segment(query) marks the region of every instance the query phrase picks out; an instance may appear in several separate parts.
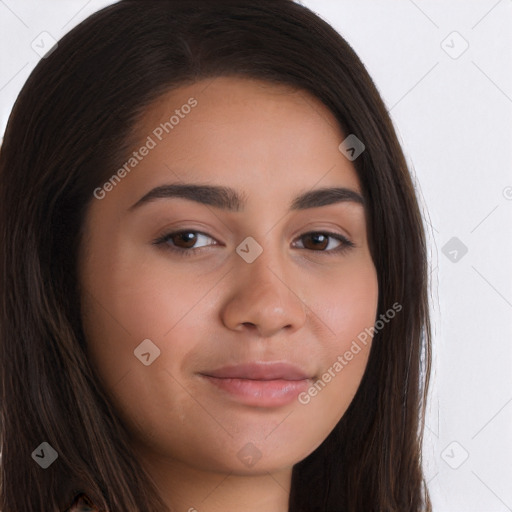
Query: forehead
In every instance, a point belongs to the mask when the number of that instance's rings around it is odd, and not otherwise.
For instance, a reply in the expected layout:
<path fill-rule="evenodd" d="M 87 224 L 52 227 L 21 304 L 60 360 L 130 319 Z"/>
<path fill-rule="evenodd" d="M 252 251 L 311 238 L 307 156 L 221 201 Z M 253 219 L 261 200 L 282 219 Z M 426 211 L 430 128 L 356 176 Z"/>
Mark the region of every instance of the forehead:
<path fill-rule="evenodd" d="M 292 194 L 295 190 L 320 186 L 345 186 L 361 193 L 358 178 L 352 163 L 343 156 L 338 148 L 344 136 L 334 115 L 324 104 L 310 93 L 284 85 L 237 77 L 217 77 L 178 87 L 162 95 L 148 107 L 136 127 L 138 145 L 143 146 L 150 138 L 154 146 L 130 174 L 130 181 L 138 193 L 168 181 L 205 182 L 229 186 L 242 191 L 250 197 L 251 193 L 264 188 L 268 197 Z"/>

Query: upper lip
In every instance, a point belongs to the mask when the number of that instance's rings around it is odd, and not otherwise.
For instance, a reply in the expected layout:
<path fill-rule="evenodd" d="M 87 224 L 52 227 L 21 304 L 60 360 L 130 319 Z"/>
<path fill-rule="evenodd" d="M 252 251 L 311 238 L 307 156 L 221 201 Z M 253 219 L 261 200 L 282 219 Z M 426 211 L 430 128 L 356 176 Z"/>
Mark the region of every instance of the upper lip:
<path fill-rule="evenodd" d="M 258 380 L 301 380 L 310 378 L 310 376 L 299 367 L 295 365 L 285 362 L 252 362 L 243 364 L 224 366 L 214 370 L 201 373 L 206 376 L 220 378 L 232 378 Z"/>

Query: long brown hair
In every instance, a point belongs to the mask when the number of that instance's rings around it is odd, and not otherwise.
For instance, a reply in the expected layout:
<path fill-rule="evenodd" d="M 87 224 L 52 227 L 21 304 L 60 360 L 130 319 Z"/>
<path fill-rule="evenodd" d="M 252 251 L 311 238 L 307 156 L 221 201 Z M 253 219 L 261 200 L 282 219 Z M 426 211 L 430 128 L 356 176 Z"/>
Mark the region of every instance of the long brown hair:
<path fill-rule="evenodd" d="M 123 0 L 92 15 L 60 40 L 56 49 L 36 66 L 18 97 L 8 123 L 0 155 L 0 271 L 1 471 L 0 510 L 6 512 L 61 510 L 69 506 L 74 495 L 85 491 L 102 510 L 158 512 L 166 509 L 148 475 L 135 463 L 127 433 L 88 361 L 80 314 L 80 294 L 76 265 L 85 213 L 95 188 L 103 184 L 126 158 L 137 122 L 147 106 L 165 91 L 205 78 L 234 74 L 292 86 L 312 93 L 334 113 L 344 134 L 354 134 L 365 144 L 365 150 L 354 162 L 367 205 L 368 238 L 379 284 L 378 317 L 397 302 L 404 308 L 386 327 L 376 333 L 364 377 L 350 407 L 327 439 L 307 458 L 294 466 L 289 508 L 290 512 L 343 511 L 415 512 L 431 510 L 421 465 L 421 444 L 431 356 L 427 256 L 423 223 L 411 178 L 387 110 L 365 68 L 350 46 L 333 28 L 308 9 L 289 0 Z M 58 453 L 58 459 L 44 470 L 30 456 L 45 441 Z"/>

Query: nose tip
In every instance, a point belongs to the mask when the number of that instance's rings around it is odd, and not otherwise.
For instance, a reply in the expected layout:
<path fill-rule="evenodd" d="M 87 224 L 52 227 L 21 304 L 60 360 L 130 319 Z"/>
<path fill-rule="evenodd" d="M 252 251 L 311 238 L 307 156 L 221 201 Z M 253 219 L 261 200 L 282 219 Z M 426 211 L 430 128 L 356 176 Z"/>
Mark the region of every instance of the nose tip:
<path fill-rule="evenodd" d="M 223 323 L 230 329 L 256 331 L 263 337 L 270 337 L 283 329 L 291 330 L 300 328 L 305 323 L 306 313 L 304 304 L 289 284 L 273 270 L 269 266 L 269 253 L 261 255 L 248 267 L 237 270 L 234 280 L 234 290 L 222 309 Z"/>

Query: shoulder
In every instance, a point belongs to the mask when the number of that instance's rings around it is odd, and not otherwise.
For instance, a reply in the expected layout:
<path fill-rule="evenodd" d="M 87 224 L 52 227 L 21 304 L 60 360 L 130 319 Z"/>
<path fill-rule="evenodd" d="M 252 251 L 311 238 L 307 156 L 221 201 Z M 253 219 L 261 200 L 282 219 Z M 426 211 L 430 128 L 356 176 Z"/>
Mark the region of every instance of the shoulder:
<path fill-rule="evenodd" d="M 70 508 L 69 508 L 64 512 L 98 512 L 98 510 L 88 498 L 85 494 L 80 494 L 82 495 L 77 496 L 73 502 Z"/>

